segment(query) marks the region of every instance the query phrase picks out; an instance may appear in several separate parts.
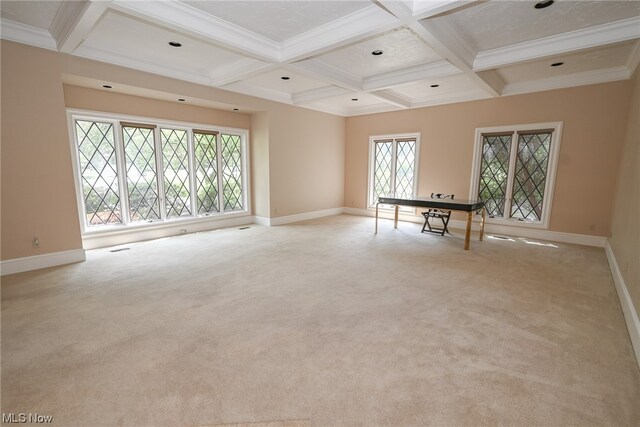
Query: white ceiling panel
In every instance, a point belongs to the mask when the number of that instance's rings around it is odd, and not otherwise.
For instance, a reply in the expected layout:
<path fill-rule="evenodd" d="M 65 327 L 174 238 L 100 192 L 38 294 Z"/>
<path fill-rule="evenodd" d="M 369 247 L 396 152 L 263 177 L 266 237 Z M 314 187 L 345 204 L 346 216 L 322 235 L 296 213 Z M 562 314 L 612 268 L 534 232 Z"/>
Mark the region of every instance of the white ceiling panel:
<path fill-rule="evenodd" d="M 173 70 L 179 69 L 189 73 L 207 76 L 217 68 L 231 67 L 236 63 L 245 62 L 245 57 L 236 53 L 166 29 L 149 23 L 115 13 L 108 12 L 81 46 L 83 52 L 96 51 L 98 56 L 105 54 L 119 55 L 149 64 L 150 66 L 163 67 Z M 183 45 L 178 48 L 168 45 L 173 41 L 178 42 Z"/>
<path fill-rule="evenodd" d="M 217 1 L 127 0 L 72 2 L 26 1 L 1 1 L 2 39 L 18 42 L 276 101 L 348 116 L 560 88 L 629 79 L 640 60 L 640 0 L 555 0 L 549 8 L 535 9 L 536 0 L 443 1 L 439 0 L 226 0 Z M 169 41 L 183 43 L 181 48 L 170 47 Z M 561 67 L 548 67 L 552 62 L 565 62 Z M 251 110 L 254 106 L 249 100 L 242 110 Z M 161 94 L 169 99 L 181 94 Z M 371 55 L 381 49 L 382 55 Z"/>
<path fill-rule="evenodd" d="M 452 94 L 469 91 L 477 88 L 477 86 L 471 78 L 463 74 L 459 74 L 451 76 L 418 81 L 402 85 L 396 86 L 391 89 L 395 92 L 413 101 L 420 99 L 420 100 L 431 97 L 436 98 L 440 98 L 448 94 Z M 430 87 L 433 85 L 438 85 L 438 87 Z"/>
<path fill-rule="evenodd" d="M 48 30 L 62 2 L 60 1 L 15 1 L 5 1 L 3 0 L 0 5 L 0 15 L 2 19 L 6 19 L 11 21 L 18 22 L 37 28 Z M 25 7 L 25 3 L 29 3 L 29 7 Z"/>
<path fill-rule="evenodd" d="M 254 85 L 281 92 L 291 95 L 300 92 L 330 85 L 327 81 L 308 77 L 302 74 L 290 71 L 283 68 L 279 68 L 245 80 L 244 81 Z M 289 77 L 289 80 L 283 80 L 282 77 Z"/>
<path fill-rule="evenodd" d="M 640 16 L 640 1 L 618 1 L 560 0 L 543 9 L 534 9 L 535 1 L 523 0 L 525 1 L 493 1 L 483 2 L 437 18 L 431 18 L 435 21 L 446 22 L 477 52 L 506 46 L 603 24 Z"/>
<path fill-rule="evenodd" d="M 607 69 L 626 66 L 637 42 L 628 42 L 610 47 L 593 49 L 576 53 L 559 56 L 522 64 L 505 67 L 497 70 L 506 83 L 517 83 L 538 80 L 584 72 Z M 551 63 L 563 62 L 562 66 L 552 67 Z"/>
<path fill-rule="evenodd" d="M 260 35 L 276 42 L 282 42 L 367 7 L 372 6 L 370 1 L 324 1 L 320 0 L 312 1 L 303 0 L 295 1 L 251 1 L 235 0 L 233 1 L 186 1 L 182 3 Z"/>
<path fill-rule="evenodd" d="M 315 105 L 329 109 L 345 110 L 346 111 L 353 109 L 359 109 L 367 107 L 370 107 L 386 103 L 379 98 L 366 92 L 359 92 L 332 97 L 313 102 L 311 105 Z M 353 101 L 353 99 L 357 99 L 357 101 Z"/>
<path fill-rule="evenodd" d="M 418 65 L 437 61 L 441 58 L 412 31 L 405 26 L 335 51 L 315 57 L 319 60 L 354 76 L 361 78 L 393 71 Z M 372 51 L 383 50 L 383 55 L 373 56 Z"/>

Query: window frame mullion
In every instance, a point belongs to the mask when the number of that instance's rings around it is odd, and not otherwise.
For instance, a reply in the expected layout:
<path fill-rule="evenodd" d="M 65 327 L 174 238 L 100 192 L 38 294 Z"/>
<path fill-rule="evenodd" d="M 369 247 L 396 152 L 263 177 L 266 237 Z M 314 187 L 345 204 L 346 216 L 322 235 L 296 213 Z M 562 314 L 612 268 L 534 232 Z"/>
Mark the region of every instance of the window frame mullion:
<path fill-rule="evenodd" d="M 114 121 L 115 141 L 117 161 L 116 160 L 116 165 L 118 177 L 119 188 L 123 225 L 131 225 L 129 195 L 125 151 L 124 142 L 123 127 L 119 121 Z"/>
<path fill-rule="evenodd" d="M 515 170 L 517 157 L 518 143 L 518 131 L 513 131 L 511 138 L 511 150 L 510 154 L 509 167 L 507 179 L 507 187 L 505 193 L 505 201 L 503 214 L 503 218 L 507 219 L 511 218 L 511 210 L 513 202 L 513 193 L 515 177 Z"/>
<path fill-rule="evenodd" d="M 187 131 L 188 159 L 189 175 L 190 199 L 191 217 L 198 217 L 199 215 L 197 211 L 196 177 L 195 156 L 195 142 L 194 133 L 192 129 Z"/>
<path fill-rule="evenodd" d="M 218 213 L 221 214 L 225 213 L 224 204 L 223 184 L 222 163 L 222 131 L 216 137 L 216 156 L 217 172 L 218 194 L 218 203 L 219 209 Z"/>
<path fill-rule="evenodd" d="M 396 183 L 397 161 L 397 138 L 394 138 L 392 142 L 392 149 L 391 170 L 390 189 L 393 197 L 396 197 Z"/>
<path fill-rule="evenodd" d="M 166 203 L 166 199 L 164 185 L 164 170 L 163 163 L 164 163 L 162 147 L 162 139 L 160 134 L 161 130 L 159 126 L 155 128 L 153 133 L 154 137 L 154 145 L 156 169 L 156 185 L 158 193 L 158 199 L 160 218 L 159 220 L 163 222 L 167 220 Z"/>

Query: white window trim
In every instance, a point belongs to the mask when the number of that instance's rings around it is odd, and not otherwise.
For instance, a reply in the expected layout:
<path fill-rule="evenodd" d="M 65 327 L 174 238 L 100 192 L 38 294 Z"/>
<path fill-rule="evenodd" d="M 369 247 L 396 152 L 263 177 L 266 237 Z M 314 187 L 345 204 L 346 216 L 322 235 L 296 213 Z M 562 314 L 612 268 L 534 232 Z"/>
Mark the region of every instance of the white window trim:
<path fill-rule="evenodd" d="M 475 132 L 474 153 L 473 158 L 469 199 L 472 200 L 477 199 L 479 187 L 479 176 L 481 164 L 483 140 L 482 135 L 488 133 L 508 132 L 512 133 L 512 144 L 511 157 L 516 155 L 513 149 L 513 144 L 517 144 L 517 138 L 513 137 L 519 132 L 553 129 L 544 192 L 542 217 L 540 221 L 523 221 L 511 218 L 486 218 L 487 223 L 527 228 L 548 229 L 550 220 L 560 146 L 562 137 L 563 122 L 540 123 L 506 126 L 477 128 Z M 510 160 L 509 177 L 513 176 L 515 162 Z M 508 179 L 508 195 L 512 185 L 512 180 Z"/>
<path fill-rule="evenodd" d="M 130 233 L 134 234 L 138 231 L 169 227 L 177 225 L 185 225 L 241 217 L 250 217 L 252 212 L 250 192 L 250 170 L 249 130 L 245 129 L 190 122 L 174 121 L 149 117 L 126 115 L 79 109 L 67 109 L 68 128 L 74 180 L 81 232 L 83 236 L 104 236 Z M 243 203 L 245 208 L 241 211 L 224 212 L 183 218 L 175 218 L 145 223 L 108 225 L 108 226 L 86 227 L 84 199 L 80 177 L 80 166 L 77 148 L 77 138 L 74 121 L 79 120 L 98 121 L 112 123 L 114 127 L 114 141 L 116 145 L 116 156 L 118 156 L 118 185 L 126 187 L 126 176 L 119 170 L 124 167 L 124 154 L 121 149 L 121 121 L 157 125 L 155 139 L 159 137 L 159 128 L 165 128 L 187 130 L 190 150 L 193 146 L 192 137 L 190 130 L 195 129 L 209 130 L 241 136 Z M 162 179 L 163 170 L 157 169 L 158 179 Z M 123 210 L 123 215 L 129 215 L 128 211 Z M 156 147 L 162 141 L 156 139 Z"/>
<path fill-rule="evenodd" d="M 377 135 L 369 136 L 369 150 L 368 154 L 369 158 L 368 167 L 368 180 L 367 203 L 367 208 L 370 210 L 375 209 L 376 205 L 376 201 L 372 201 L 374 188 L 374 182 L 373 172 L 375 164 L 374 153 L 375 155 L 375 141 L 382 139 L 391 139 L 414 138 L 416 139 L 416 149 L 414 163 L 413 196 L 415 199 L 417 193 L 420 158 L 421 132 L 415 132 L 411 133 L 397 134 Z M 414 211 L 415 209 L 407 207 L 400 207 L 400 210 L 410 211 Z M 381 204 L 380 209 L 392 209 L 392 206 L 382 205 Z M 395 161 L 392 167 L 392 173 L 395 173 Z M 394 144 L 393 153 L 394 160 L 396 155 Z"/>

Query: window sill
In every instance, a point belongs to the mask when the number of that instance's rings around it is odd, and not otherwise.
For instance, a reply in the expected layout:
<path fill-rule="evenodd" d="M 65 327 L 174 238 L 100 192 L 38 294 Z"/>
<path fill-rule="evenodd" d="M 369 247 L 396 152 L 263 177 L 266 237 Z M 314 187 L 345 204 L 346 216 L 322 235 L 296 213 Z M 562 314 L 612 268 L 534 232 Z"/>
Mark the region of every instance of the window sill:
<path fill-rule="evenodd" d="M 97 248 L 178 235 L 182 234 L 216 229 L 248 224 L 253 222 L 253 217 L 249 211 L 241 211 L 194 218 L 182 218 L 159 222 L 121 226 L 97 230 L 85 231 L 82 236 L 84 250 Z"/>
<path fill-rule="evenodd" d="M 508 219 L 494 218 L 486 217 L 485 222 L 487 224 L 492 224 L 511 227 L 517 228 L 521 228 L 540 229 L 545 230 L 549 228 L 548 222 L 543 222 L 521 221 L 513 219 Z M 476 215 L 474 219 L 480 220 L 480 215 Z"/>

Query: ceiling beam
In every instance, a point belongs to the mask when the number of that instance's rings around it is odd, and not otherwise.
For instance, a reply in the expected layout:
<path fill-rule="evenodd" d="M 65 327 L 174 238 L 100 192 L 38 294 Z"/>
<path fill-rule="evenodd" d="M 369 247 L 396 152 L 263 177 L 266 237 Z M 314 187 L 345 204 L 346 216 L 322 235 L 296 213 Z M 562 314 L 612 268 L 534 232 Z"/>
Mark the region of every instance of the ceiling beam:
<path fill-rule="evenodd" d="M 313 77 L 319 77 L 332 83 L 337 86 L 342 87 L 351 91 L 358 92 L 362 91 L 362 81 L 358 78 L 342 71 L 330 65 L 315 59 L 312 58 L 292 64 L 283 65 L 285 68 L 300 72 Z"/>
<path fill-rule="evenodd" d="M 476 57 L 473 63 L 474 71 L 486 70 L 504 66 L 572 52 L 636 39 L 640 39 L 640 16 L 584 29 L 573 31 L 526 42 L 480 52 Z"/>
<path fill-rule="evenodd" d="M 375 5 L 368 7 L 315 29 L 311 30 L 285 41 L 281 45 L 281 61 L 286 62 L 292 62 L 320 54 L 364 39 L 387 31 L 400 25 L 396 18 Z"/>
<path fill-rule="evenodd" d="M 49 28 L 49 31 L 56 41 L 58 50 L 65 53 L 73 53 L 78 46 L 84 41 L 109 6 L 110 1 L 80 0 L 82 1 L 63 1 L 60 6 Z"/>
<path fill-rule="evenodd" d="M 413 18 L 417 20 L 432 17 L 450 12 L 467 6 L 480 0 L 434 0 L 430 1 L 413 1 L 412 14 Z"/>
<path fill-rule="evenodd" d="M 403 96 L 393 91 L 389 90 L 379 90 L 377 91 L 373 91 L 369 93 L 381 99 L 390 104 L 403 108 L 411 108 L 411 101 L 407 99 Z"/>
<path fill-rule="evenodd" d="M 207 42 L 217 44 L 234 51 L 262 61 L 271 62 L 280 62 L 280 51 L 279 44 L 266 38 L 245 30 L 216 17 L 209 15 L 187 5 L 177 2 L 155 1 L 130 1 L 116 0 L 111 3 L 112 8 L 127 14 L 132 15 L 144 20 L 154 22 Z"/>
<path fill-rule="evenodd" d="M 377 0 L 380 4 L 392 13 L 408 26 L 442 57 L 450 62 L 477 83 L 479 87 L 492 96 L 499 96 L 504 85 L 498 75 L 492 76 L 491 80 L 477 74 L 472 68 L 475 53 L 462 38 L 460 38 L 455 30 L 442 23 L 426 20 L 416 20 L 403 3 L 396 2 L 392 0 Z"/>
<path fill-rule="evenodd" d="M 314 89 L 304 91 L 293 94 L 292 99 L 294 104 L 307 104 L 319 100 L 328 98 L 347 94 L 352 92 L 351 90 L 341 87 L 331 85 Z"/>
<path fill-rule="evenodd" d="M 366 77 L 363 82 L 363 90 L 370 91 L 384 89 L 398 85 L 427 79 L 444 77 L 452 75 L 459 74 L 460 70 L 447 61 L 438 61 L 433 63 L 425 64 L 386 73 Z"/>

